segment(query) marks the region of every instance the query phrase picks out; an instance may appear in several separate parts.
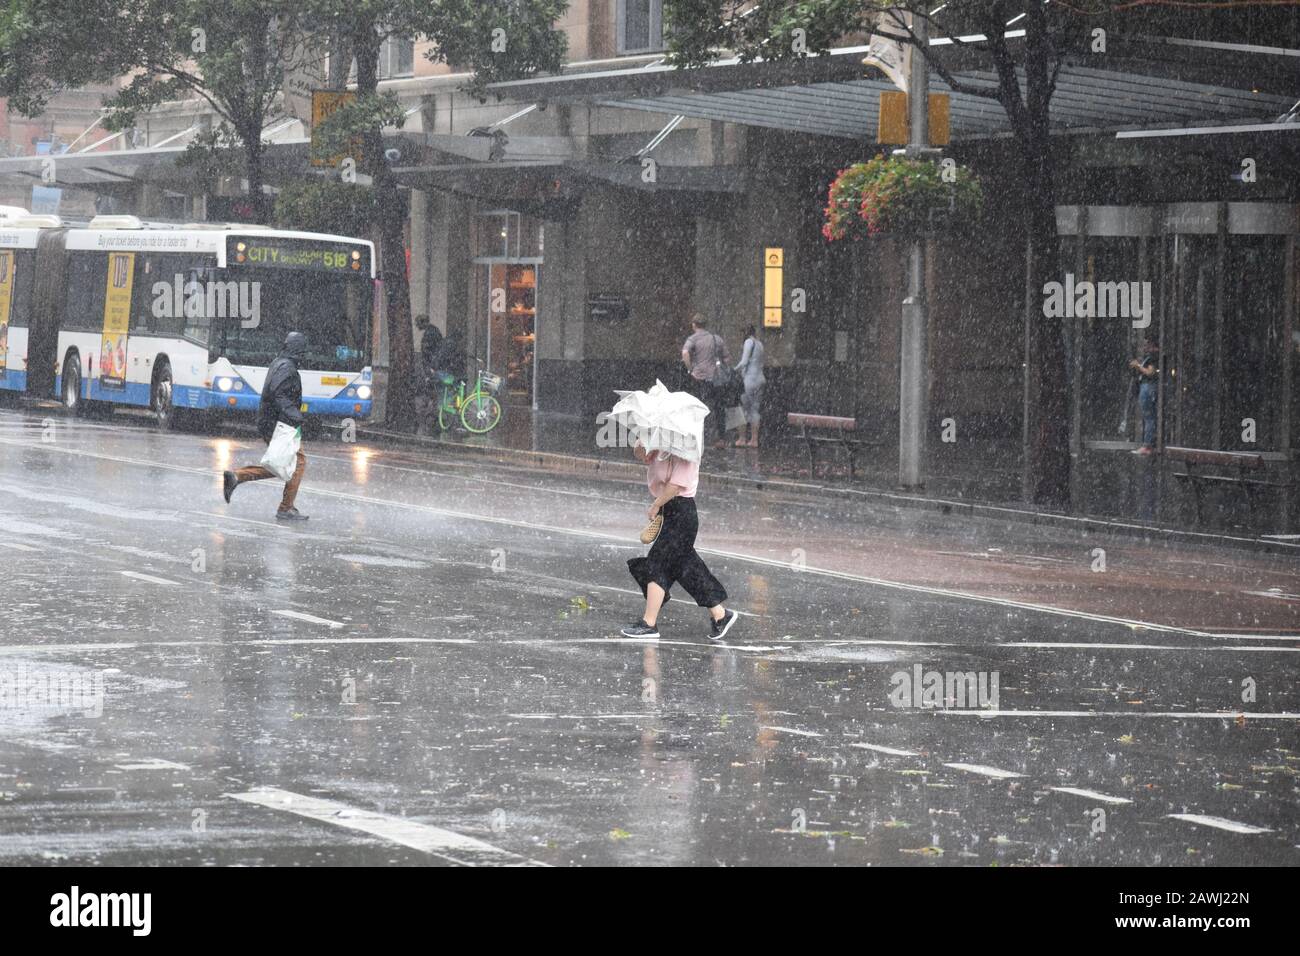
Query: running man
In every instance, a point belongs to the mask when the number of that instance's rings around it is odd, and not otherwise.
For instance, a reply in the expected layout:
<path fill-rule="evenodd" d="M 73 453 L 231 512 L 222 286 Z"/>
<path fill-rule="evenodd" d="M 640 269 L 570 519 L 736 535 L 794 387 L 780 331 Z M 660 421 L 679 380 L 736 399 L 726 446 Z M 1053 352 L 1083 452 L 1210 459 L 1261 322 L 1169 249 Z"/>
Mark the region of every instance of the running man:
<path fill-rule="evenodd" d="M 293 330 L 287 335 L 282 351 L 269 367 L 260 400 L 257 419 L 258 433 L 269 446 L 277 424 L 281 422 L 299 429 L 305 420 L 301 409 L 302 387 L 299 363 L 306 354 L 307 335 Z M 301 514 L 293 504 L 305 470 L 305 455 L 300 446 L 297 456 L 296 468 L 286 485 L 280 506 L 276 513 L 277 520 L 294 521 L 307 520 L 308 516 Z M 252 465 L 223 473 L 223 492 L 226 503 L 230 502 L 233 493 L 240 483 L 275 477 L 274 473 L 260 465 Z"/>

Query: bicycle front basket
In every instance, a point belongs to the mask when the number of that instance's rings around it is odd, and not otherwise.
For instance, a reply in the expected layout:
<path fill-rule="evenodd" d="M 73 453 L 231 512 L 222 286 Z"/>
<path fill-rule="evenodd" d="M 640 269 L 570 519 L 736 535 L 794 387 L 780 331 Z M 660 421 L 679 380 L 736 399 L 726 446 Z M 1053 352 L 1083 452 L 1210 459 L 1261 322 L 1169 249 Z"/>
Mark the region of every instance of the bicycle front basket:
<path fill-rule="evenodd" d="M 481 382 L 483 390 L 494 395 L 498 393 L 502 384 L 502 378 L 495 374 L 487 372 L 483 372 L 481 376 Z"/>

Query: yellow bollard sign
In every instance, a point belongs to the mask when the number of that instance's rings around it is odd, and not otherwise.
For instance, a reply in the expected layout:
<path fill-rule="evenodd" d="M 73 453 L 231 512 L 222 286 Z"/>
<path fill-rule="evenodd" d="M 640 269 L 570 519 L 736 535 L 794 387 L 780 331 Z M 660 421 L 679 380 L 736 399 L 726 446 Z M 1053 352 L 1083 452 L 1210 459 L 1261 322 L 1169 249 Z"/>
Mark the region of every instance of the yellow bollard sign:
<path fill-rule="evenodd" d="M 779 247 L 769 247 L 764 250 L 763 265 L 764 285 L 763 304 L 764 328 L 782 328 L 783 282 L 783 249 Z"/>

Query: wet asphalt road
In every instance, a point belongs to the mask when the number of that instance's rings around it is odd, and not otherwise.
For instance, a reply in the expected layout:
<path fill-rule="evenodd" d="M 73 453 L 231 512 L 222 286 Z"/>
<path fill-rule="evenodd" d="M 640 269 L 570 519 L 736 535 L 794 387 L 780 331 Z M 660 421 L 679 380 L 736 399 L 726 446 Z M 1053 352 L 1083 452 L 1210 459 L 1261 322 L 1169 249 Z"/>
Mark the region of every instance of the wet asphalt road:
<path fill-rule="evenodd" d="M 448 453 L 315 443 L 298 505 L 312 520 L 289 528 L 272 521 L 280 483 L 247 485 L 225 506 L 218 472 L 261 455 L 253 435 L 164 435 L 122 422 L 83 422 L 12 410 L 0 412 L 0 693 L 0 834 L 0 864 L 971 864 L 1293 865 L 1300 862 L 1300 582 L 1295 558 L 1207 548 L 1176 548 L 920 512 L 811 502 L 792 493 L 701 493 L 702 547 L 743 617 L 723 647 L 709 644 L 704 612 L 676 601 L 663 612 L 660 641 L 632 642 L 612 636 L 641 609 L 626 568 L 648 497 L 643 486 L 535 472 Z M 921 672 L 973 672 L 985 678 L 985 708 L 894 706 L 917 665 Z"/>

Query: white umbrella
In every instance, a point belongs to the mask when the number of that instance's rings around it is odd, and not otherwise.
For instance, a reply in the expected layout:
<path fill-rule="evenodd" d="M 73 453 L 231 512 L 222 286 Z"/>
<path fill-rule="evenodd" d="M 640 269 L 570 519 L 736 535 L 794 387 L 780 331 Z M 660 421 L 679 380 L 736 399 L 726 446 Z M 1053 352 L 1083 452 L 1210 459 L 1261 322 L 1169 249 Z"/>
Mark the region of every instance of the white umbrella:
<path fill-rule="evenodd" d="M 707 406 L 696 397 L 686 392 L 673 392 L 666 388 L 660 380 L 648 391 L 633 391 L 615 390 L 620 397 L 609 416 L 636 441 L 640 442 L 647 451 L 663 451 L 685 460 L 699 461 L 703 444 L 704 419 L 709 413 Z"/>

